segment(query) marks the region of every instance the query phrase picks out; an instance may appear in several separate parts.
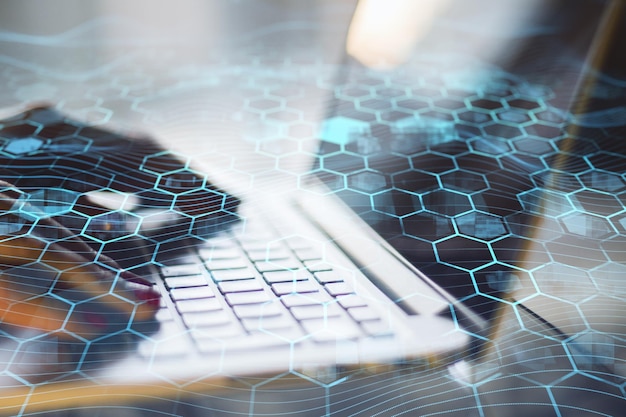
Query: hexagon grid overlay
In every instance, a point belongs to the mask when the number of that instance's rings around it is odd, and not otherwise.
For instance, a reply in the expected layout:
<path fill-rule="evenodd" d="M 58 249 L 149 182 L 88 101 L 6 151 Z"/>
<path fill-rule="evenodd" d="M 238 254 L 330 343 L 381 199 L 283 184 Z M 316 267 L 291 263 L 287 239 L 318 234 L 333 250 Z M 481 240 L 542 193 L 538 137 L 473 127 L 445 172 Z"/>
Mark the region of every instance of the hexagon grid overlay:
<path fill-rule="evenodd" d="M 515 415 L 618 415 L 623 408 L 626 385 L 626 163 L 625 80 L 597 76 L 591 109 L 569 107 L 569 90 L 545 83 L 537 71 L 524 74 L 488 65 L 477 78 L 456 54 L 424 53 L 399 70 L 382 72 L 326 61 L 307 45 L 308 27 L 296 20 L 286 37 L 285 26 L 268 27 L 264 35 L 238 39 L 248 47 L 210 53 L 209 63 L 180 64 L 184 49 L 165 45 L 133 49 L 133 53 L 85 72 L 46 69 L 9 59 L 0 66 L 0 102 L 5 106 L 47 99 L 51 107 L 36 107 L 0 123 L 0 178 L 21 189 L 15 207 L 0 216 L 0 235 L 5 242 L 26 231 L 25 227 L 54 217 L 96 250 L 113 254 L 122 265 L 140 274 L 148 264 L 176 268 L 178 248 L 192 239 L 207 265 L 189 273 L 179 283 L 167 278 L 160 285 L 170 306 L 192 288 L 195 296 L 215 301 L 212 291 L 226 291 L 229 269 L 210 275 L 231 252 L 233 240 L 219 233 L 228 225 L 245 223 L 245 215 L 235 213 L 240 200 L 211 184 L 191 161 L 208 153 L 200 140 L 201 155 L 189 155 L 165 149 L 142 137 L 112 131 L 132 114 L 134 130 L 173 132 L 190 118 L 183 131 L 193 133 L 193 126 L 217 125 L 214 131 L 244 147 L 249 154 L 219 166 L 227 175 L 257 184 L 279 172 L 282 186 L 305 189 L 308 176 L 318 177 L 428 277 L 494 325 L 489 335 L 476 333 L 452 308 L 449 316 L 475 341 L 472 351 L 443 371 L 412 362 L 393 370 L 374 368 L 346 376 L 329 370 L 310 373 L 295 369 L 277 376 L 233 380 L 228 395 L 207 383 L 207 394 L 167 380 L 176 388 L 176 401 L 165 395 L 118 406 L 129 415 L 276 415 L 408 415 L 490 416 L 502 409 Z M 38 388 L 42 370 L 46 381 L 72 376 L 89 377 L 89 368 L 136 350 L 153 363 L 162 355 L 178 355 L 176 339 L 191 337 L 209 354 L 220 359 L 228 349 L 228 329 L 221 333 L 200 320 L 191 301 L 184 324 L 163 308 L 157 317 L 163 326 L 178 329 L 164 338 L 155 328 L 126 318 L 105 334 L 79 336 L 68 329 L 19 337 L 9 328 L 0 328 L 0 375 L 4 387 Z M 307 250 L 299 235 L 238 242 L 265 269 L 282 268 L 281 300 L 241 309 L 263 338 L 289 345 L 305 338 L 334 332 L 324 324 L 296 336 L 290 330 L 270 328 L 273 319 L 286 303 L 308 303 L 315 298 L 298 279 L 299 271 L 281 254 Z M 73 314 L 87 314 L 85 302 L 53 285 L 42 294 Z M 334 111 L 322 122 L 307 104 L 330 99 Z M 59 271 L 32 264 L 32 278 L 54 281 Z M 220 324 L 225 314 L 218 302 L 206 301 L 201 310 L 211 311 L 213 324 Z M 127 248 L 141 245 L 150 254 L 165 253 L 173 264 L 148 256 L 133 257 Z M 49 414 L 81 416 L 97 410 L 78 406 Z M 57 366 L 31 362 L 42 350 L 64 366 Z M 104 210 L 84 198 L 96 192 L 112 207 Z M 120 22 L 90 22 L 83 30 L 110 24 L 112 34 Z M 563 74 L 580 71 L 581 62 L 566 62 Z M 233 135 L 219 124 L 227 120 L 242 128 Z M 274 384 L 281 380 L 294 384 L 283 396 Z M 321 302 L 325 318 L 338 306 L 335 302 Z M 24 277 L 24 267 L 4 272 L 5 276 Z M 324 277 L 324 259 L 309 262 Z M 88 41 L 68 44 L 84 54 Z M 173 98 L 173 109 L 164 110 L 159 104 Z M 274 34 L 285 48 L 277 52 Z M 211 374 L 221 371 L 217 360 Z M 250 280 L 248 291 L 258 290 Z"/>

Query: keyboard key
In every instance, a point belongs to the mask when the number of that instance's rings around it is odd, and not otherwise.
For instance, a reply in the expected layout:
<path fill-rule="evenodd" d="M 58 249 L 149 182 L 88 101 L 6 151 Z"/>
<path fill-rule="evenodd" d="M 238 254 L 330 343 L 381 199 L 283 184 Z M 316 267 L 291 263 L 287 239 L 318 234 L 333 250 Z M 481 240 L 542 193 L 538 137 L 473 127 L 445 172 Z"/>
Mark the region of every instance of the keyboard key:
<path fill-rule="evenodd" d="M 375 310 L 369 307 L 363 306 L 365 307 L 356 307 L 348 309 L 348 312 L 352 318 L 359 322 L 376 320 L 380 320 L 380 314 Z"/>
<path fill-rule="evenodd" d="M 284 311 L 284 307 L 283 307 L 276 301 L 266 303 L 258 304 L 253 304 L 237 305 L 233 307 L 233 309 L 237 317 L 241 319 L 251 318 L 266 317 L 281 315 Z"/>
<path fill-rule="evenodd" d="M 180 265 L 166 266 L 161 268 L 161 272 L 165 277 L 182 276 L 198 275 L 203 271 L 203 267 L 197 263 L 191 264 L 184 264 Z"/>
<path fill-rule="evenodd" d="M 353 321 L 344 317 L 336 317 L 338 318 L 326 319 L 321 319 L 305 320 L 300 323 L 304 329 L 311 337 L 315 342 L 326 342 L 340 340 L 352 339 L 357 337 L 363 333 Z"/>
<path fill-rule="evenodd" d="M 233 259 L 238 259 L 242 257 L 242 252 L 240 248 L 234 246 L 227 248 L 204 248 L 199 250 L 199 254 L 200 258 L 204 261 L 222 260 Z"/>
<path fill-rule="evenodd" d="M 288 269 L 289 270 L 294 270 L 302 268 L 303 266 L 301 262 L 295 258 L 287 258 L 289 259 L 284 259 L 272 261 L 259 261 L 254 263 L 257 270 L 261 272 L 276 271 Z"/>
<path fill-rule="evenodd" d="M 297 306 L 306 305 L 310 305 L 323 304 L 332 301 L 332 299 L 327 293 L 323 292 L 314 292 L 316 293 L 296 294 L 291 294 L 285 295 L 280 298 L 284 305 L 289 308 Z"/>
<path fill-rule="evenodd" d="M 222 310 L 216 310 L 218 311 L 204 312 L 192 312 L 181 315 L 186 326 L 190 328 L 201 327 L 210 327 L 219 325 L 223 325 L 234 320 L 226 311 Z"/>
<path fill-rule="evenodd" d="M 272 284 L 272 289 L 276 295 L 280 296 L 292 293 L 310 293 L 319 291 L 319 287 L 318 284 L 311 280 L 305 281 L 299 281 L 276 283 Z"/>
<path fill-rule="evenodd" d="M 378 337 L 388 337 L 393 335 L 393 332 L 388 323 L 381 320 L 374 321 L 366 321 L 361 323 L 361 326 L 367 335 Z"/>
<path fill-rule="evenodd" d="M 354 293 L 354 291 L 351 286 L 344 282 L 337 282 L 331 283 L 325 285 L 326 290 L 333 296 L 344 295 Z"/>
<path fill-rule="evenodd" d="M 333 269 L 333 265 L 325 261 L 318 259 L 314 260 L 306 260 L 303 262 L 307 270 L 312 271 L 310 272 L 330 271 Z"/>
<path fill-rule="evenodd" d="M 293 255 L 289 250 L 283 247 L 273 248 L 257 250 L 251 250 L 246 253 L 249 259 L 255 262 L 258 261 L 266 261 L 286 259 L 292 257 Z"/>
<path fill-rule="evenodd" d="M 303 320 L 316 319 L 323 319 L 329 317 L 337 317 L 341 315 L 343 311 L 337 304 L 333 303 L 328 304 L 306 305 L 299 306 L 295 306 L 290 309 L 291 314 L 299 321 Z"/>
<path fill-rule="evenodd" d="M 218 270 L 226 270 L 235 269 L 246 268 L 248 265 L 247 261 L 240 256 L 240 257 L 232 259 L 220 259 L 205 261 L 205 267 L 211 271 Z"/>
<path fill-rule="evenodd" d="M 302 280 L 307 280 L 313 277 L 308 271 L 302 269 L 295 269 L 297 270 L 271 271 L 263 273 L 264 280 L 270 284 L 282 282 L 290 282 Z"/>
<path fill-rule="evenodd" d="M 196 328 L 190 329 L 191 336 L 198 344 L 204 339 L 227 339 L 243 335 L 244 331 L 238 323 L 231 321 L 231 322 L 220 325 L 202 328 Z"/>
<path fill-rule="evenodd" d="M 348 309 L 354 307 L 362 307 L 367 305 L 367 302 L 361 297 L 355 294 L 346 295 L 337 297 L 338 303 L 344 308 Z"/>
<path fill-rule="evenodd" d="M 244 327 L 249 331 L 267 330 L 288 328 L 296 325 L 292 317 L 291 317 L 285 313 L 277 316 L 265 317 L 249 318 L 241 320 Z"/>
<path fill-rule="evenodd" d="M 194 299 L 210 298 L 215 296 L 213 290 L 209 287 L 205 285 L 200 287 L 179 288 L 175 288 L 170 291 L 170 295 L 172 299 L 176 301 Z"/>
<path fill-rule="evenodd" d="M 266 292 L 262 291 L 250 291 L 252 292 L 229 293 L 225 295 L 227 302 L 232 306 L 236 305 L 264 303 L 270 300 L 269 296 Z"/>
<path fill-rule="evenodd" d="M 261 282 L 255 279 L 244 279 L 246 280 L 226 281 L 218 282 L 218 286 L 221 292 L 225 294 L 228 293 L 238 292 L 255 291 L 259 291 L 263 289 L 263 286 Z"/>
<path fill-rule="evenodd" d="M 343 278 L 341 274 L 335 271 L 329 270 L 325 271 L 323 271 L 315 272 L 314 275 L 318 282 L 325 284 L 328 283 L 343 282 Z"/>
<path fill-rule="evenodd" d="M 175 288 L 192 287 L 204 286 L 207 285 L 207 280 L 204 275 L 199 274 L 197 275 L 184 276 L 176 277 L 171 277 L 165 278 L 165 282 L 167 286 L 171 289 Z"/>
<path fill-rule="evenodd" d="M 211 271 L 211 275 L 215 281 L 228 281 L 246 279 L 255 278 L 255 272 L 250 268 L 238 268 L 240 269 L 219 270 Z"/>
<path fill-rule="evenodd" d="M 252 346 L 256 348 L 289 348 L 291 344 L 288 340 L 272 333 L 261 331 L 259 331 L 240 339 L 229 340 L 225 348 L 230 351 L 247 350 Z M 300 336 L 300 332 L 296 335 Z"/>
<path fill-rule="evenodd" d="M 200 299 L 188 300 L 177 301 L 176 306 L 179 312 L 182 314 L 193 312 L 209 311 L 213 311 L 220 310 L 222 306 L 218 299 L 214 298 L 208 298 L 204 299 Z"/>

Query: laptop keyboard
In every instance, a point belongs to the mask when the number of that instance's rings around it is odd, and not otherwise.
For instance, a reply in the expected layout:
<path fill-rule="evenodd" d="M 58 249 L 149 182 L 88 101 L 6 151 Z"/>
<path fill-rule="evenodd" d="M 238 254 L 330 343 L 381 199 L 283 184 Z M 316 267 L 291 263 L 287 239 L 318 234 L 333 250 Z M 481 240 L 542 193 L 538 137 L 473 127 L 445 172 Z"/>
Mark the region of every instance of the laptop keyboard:
<path fill-rule="evenodd" d="M 217 352 L 223 349 L 233 350 L 250 348 L 287 346 L 297 343 L 326 343 L 365 337 L 385 337 L 391 334 L 388 324 L 368 300 L 356 294 L 351 272 L 337 267 L 324 260 L 324 247 L 300 236 L 279 237 L 266 226 L 243 234 L 232 232 L 211 240 L 181 256 L 156 260 L 163 264 L 160 271 L 169 298 L 158 315 L 162 329 L 152 338 L 158 342 L 175 334 L 187 334 L 200 352 Z M 145 352 L 151 356 L 186 353 L 174 343 L 157 343 L 158 351 Z"/>

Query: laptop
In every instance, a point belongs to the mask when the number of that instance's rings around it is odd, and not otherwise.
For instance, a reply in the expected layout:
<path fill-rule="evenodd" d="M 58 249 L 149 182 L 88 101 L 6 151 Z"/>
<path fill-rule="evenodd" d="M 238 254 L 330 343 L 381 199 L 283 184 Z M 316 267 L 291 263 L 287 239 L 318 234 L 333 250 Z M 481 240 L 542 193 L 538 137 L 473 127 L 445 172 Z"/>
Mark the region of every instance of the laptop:
<path fill-rule="evenodd" d="M 479 180 L 468 182 L 454 173 L 454 155 L 472 151 L 471 155 L 497 154 L 505 141 L 480 141 L 469 135 L 480 120 L 469 120 L 461 132 L 442 115 L 450 114 L 449 105 L 469 106 L 462 96 L 434 102 L 426 85 L 421 85 L 427 98 L 419 118 L 409 117 L 419 111 L 415 90 L 399 97 L 388 84 L 393 74 L 370 71 L 348 61 L 344 77 L 336 81 L 346 88 L 337 95 L 354 98 L 359 89 L 350 90 L 351 83 L 360 83 L 397 103 L 407 100 L 401 111 L 377 112 L 385 100 L 359 101 L 361 108 L 345 113 L 340 100 L 335 100 L 321 135 L 324 140 L 313 163 L 313 173 L 296 196 L 271 202 L 262 195 L 249 198 L 240 205 L 221 190 L 207 186 L 203 177 L 188 166 L 181 170 L 176 155 L 145 140 L 129 140 L 105 130 L 87 128 L 45 108 L 37 108 L 2 122 L 4 132 L 15 126 L 55 125 L 50 137 L 32 135 L 8 137 L 3 149 L 9 178 L 23 188 L 37 190 L 26 178 L 38 171 L 17 161 L 30 160 L 42 172 L 52 166 L 60 175 L 35 174 L 36 180 L 57 179 L 46 187 L 54 190 L 94 186 L 110 191 L 114 176 L 140 193 L 139 207 L 132 206 L 126 193 L 91 195 L 111 205 L 114 214 L 84 230 L 122 265 L 150 278 L 163 295 L 163 305 L 157 316 L 158 323 L 133 323 L 116 333 L 89 342 L 67 343 L 36 335 L 17 345 L 15 334 L 5 340 L 9 357 L 4 375 L 7 407 L 30 410 L 57 404 L 106 402 L 109 395 L 166 395 L 178 389 L 227 389 L 236 377 L 294 374 L 330 387 L 342 380 L 342 370 L 363 368 L 372 363 L 392 364 L 415 358 L 430 361 L 452 361 L 467 348 L 471 337 L 483 338 L 486 325 L 483 311 L 473 312 L 471 296 L 459 302 L 421 270 L 419 255 L 436 256 L 423 264 L 432 267 L 434 259 L 464 273 L 477 269 L 471 259 L 484 248 L 474 239 L 450 235 L 458 230 L 472 230 L 473 235 L 500 237 L 494 213 L 478 209 L 460 192 L 477 185 L 485 173 L 470 173 Z M 195 190 L 211 193 L 223 222 L 198 212 L 186 217 L 170 207 L 183 192 L 171 192 L 199 181 Z M 477 117 L 502 108 L 481 97 L 471 105 L 481 109 L 466 116 Z M 32 379 L 42 368 L 42 357 L 53 358 L 46 369 L 51 382 Z M 441 63 L 436 54 L 413 68 L 428 72 L 429 64 Z M 533 86 L 503 74 L 499 81 L 509 85 Z M 460 260 L 441 258 L 464 247 L 468 256 Z M 84 148 L 98 156 L 86 165 L 78 155 Z M 122 150 L 105 146 L 98 150 L 87 149 L 99 143 L 124 145 Z M 107 175 L 85 175 L 93 167 L 103 168 Z M 140 166 L 142 175 L 125 167 L 128 163 Z M 384 113 L 389 123 L 370 123 Z M 429 207 L 444 205 L 449 210 L 441 214 Z M 503 160 L 522 167 L 528 160 Z M 521 117 L 524 102 L 520 106 L 510 117 Z M 405 83 L 414 81 L 412 73 L 405 74 Z M 428 151 L 437 155 L 434 160 L 424 157 Z M 492 135 L 505 137 L 507 128 Z M 472 148 L 458 149 L 464 143 L 471 143 Z M 462 80 L 450 78 L 448 87 Z M 370 158 L 382 154 L 392 158 Z"/>

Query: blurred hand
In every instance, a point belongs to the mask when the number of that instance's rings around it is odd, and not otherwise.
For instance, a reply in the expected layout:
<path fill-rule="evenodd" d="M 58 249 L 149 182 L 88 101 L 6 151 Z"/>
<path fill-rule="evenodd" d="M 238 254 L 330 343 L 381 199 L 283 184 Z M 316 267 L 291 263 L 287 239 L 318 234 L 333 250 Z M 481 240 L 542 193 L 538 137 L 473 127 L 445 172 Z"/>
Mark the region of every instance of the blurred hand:
<path fill-rule="evenodd" d="M 239 200 L 210 184 L 207 179 L 194 171 L 178 156 L 165 150 L 149 138 L 124 135 L 89 126 L 67 118 L 49 107 L 42 106 L 0 121 L 0 213 L 0 323 L 51 331 L 62 329 L 80 335 L 101 334 L 114 329 L 123 329 L 132 321 L 148 320 L 156 313 L 160 299 L 148 281 L 120 267 L 119 262 L 130 270 L 139 258 L 124 246 L 178 239 L 209 237 L 230 223 L 238 221 L 236 212 Z M 118 207 L 104 207 L 93 199 L 94 194 L 108 194 L 122 198 L 125 203 Z M 105 255 L 115 253 L 116 262 Z M 128 204 L 131 195 L 135 203 Z M 133 221 L 136 227 L 127 229 Z"/>
<path fill-rule="evenodd" d="M 159 306 L 159 294 L 152 289 L 152 284 L 136 275 L 119 267 L 117 263 L 103 254 L 99 254 L 58 222 L 45 216 L 36 217 L 36 208 L 30 207 L 22 192 L 4 181 L 0 181 L 0 268 L 0 322 L 7 324 L 47 331 L 63 330 L 83 336 L 105 332 L 110 326 L 128 323 L 129 319 L 141 321 L 152 318 Z"/>

